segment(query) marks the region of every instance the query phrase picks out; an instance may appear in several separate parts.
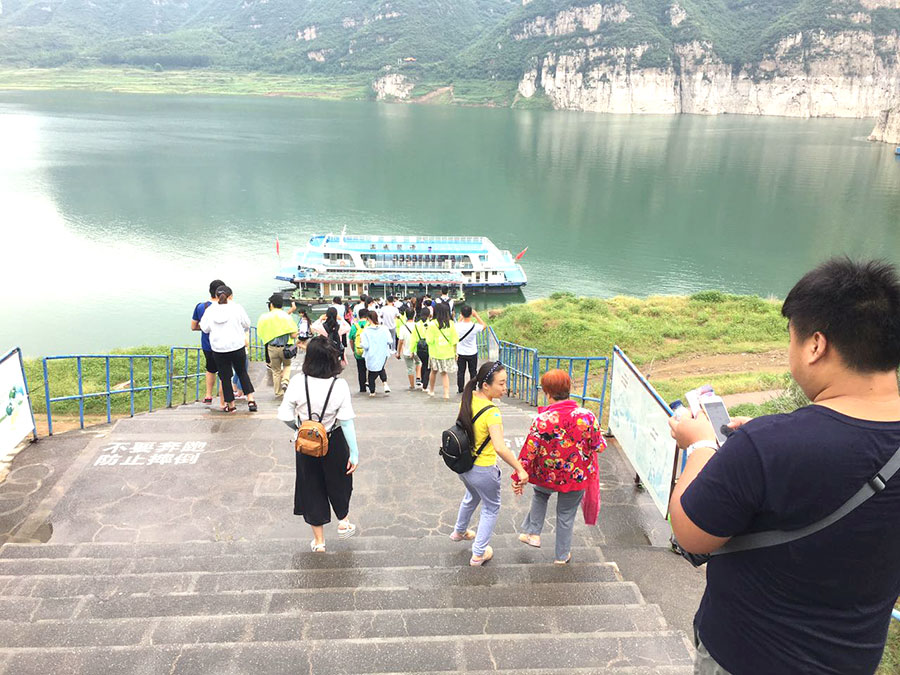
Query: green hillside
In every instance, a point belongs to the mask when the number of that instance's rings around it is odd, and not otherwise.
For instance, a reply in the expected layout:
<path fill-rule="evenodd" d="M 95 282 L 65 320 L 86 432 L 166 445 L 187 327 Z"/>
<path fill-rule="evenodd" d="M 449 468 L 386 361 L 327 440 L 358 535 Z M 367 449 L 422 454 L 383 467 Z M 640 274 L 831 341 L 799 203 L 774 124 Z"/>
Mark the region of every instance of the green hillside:
<path fill-rule="evenodd" d="M 616 49 L 645 46 L 637 67 L 675 65 L 675 45 L 696 41 L 708 43 L 717 57 L 739 68 L 762 60 L 783 38 L 802 32 L 804 41 L 817 32 L 855 31 L 884 35 L 900 29 L 900 9 L 865 9 L 858 0 L 626 0 L 610 4 L 587 0 L 440 0 L 88 0 L 3 0 L 0 12 L 0 67 L 112 66 L 124 65 L 168 69 L 200 68 L 328 75 L 376 74 L 388 69 L 401 69 L 421 80 L 488 79 L 515 81 L 544 54 L 591 50 L 593 62 Z M 804 44 L 796 49 L 800 59 Z"/>

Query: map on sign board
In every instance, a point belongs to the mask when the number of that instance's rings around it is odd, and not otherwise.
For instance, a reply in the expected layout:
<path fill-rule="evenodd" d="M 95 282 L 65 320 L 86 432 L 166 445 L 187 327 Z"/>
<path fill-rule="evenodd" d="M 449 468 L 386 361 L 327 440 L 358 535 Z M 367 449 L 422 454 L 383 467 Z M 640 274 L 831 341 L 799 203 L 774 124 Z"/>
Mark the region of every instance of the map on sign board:
<path fill-rule="evenodd" d="M 34 430 L 33 418 L 23 376 L 21 357 L 19 351 L 14 349 L 0 364 L 0 454 L 5 454 L 17 446 L 22 439 Z"/>
<path fill-rule="evenodd" d="M 663 517 L 667 516 L 676 452 L 676 445 L 670 434 L 669 424 L 670 410 L 648 382 L 619 348 L 614 347 L 609 420 L 609 427 Z"/>

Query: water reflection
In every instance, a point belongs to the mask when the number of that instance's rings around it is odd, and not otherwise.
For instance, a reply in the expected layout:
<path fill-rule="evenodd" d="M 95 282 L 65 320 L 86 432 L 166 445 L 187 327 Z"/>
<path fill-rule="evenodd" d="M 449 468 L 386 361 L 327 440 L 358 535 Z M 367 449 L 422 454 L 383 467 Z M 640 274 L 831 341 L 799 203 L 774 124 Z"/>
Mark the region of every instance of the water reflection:
<path fill-rule="evenodd" d="M 0 109 L 0 222 L 7 239 L 0 257 L 17 282 L 4 301 L 3 343 L 20 343 L 30 354 L 143 343 L 193 343 L 197 336 L 186 331 L 188 314 L 213 276 L 226 279 L 255 319 L 274 283 L 276 234 L 285 259 L 313 233 L 343 228 L 365 233 L 484 234 L 514 253 L 528 245 L 529 298 L 563 290 L 600 295 L 687 292 L 712 287 L 741 292 L 783 294 L 801 271 L 831 254 L 886 255 L 898 260 L 899 166 L 887 148 L 862 141 L 870 123 L 856 120 L 797 120 L 742 117 L 630 116 L 237 98 L 115 96 L 68 93 L 1 94 Z M 34 293 L 68 298 L 49 312 L 34 311 Z"/>

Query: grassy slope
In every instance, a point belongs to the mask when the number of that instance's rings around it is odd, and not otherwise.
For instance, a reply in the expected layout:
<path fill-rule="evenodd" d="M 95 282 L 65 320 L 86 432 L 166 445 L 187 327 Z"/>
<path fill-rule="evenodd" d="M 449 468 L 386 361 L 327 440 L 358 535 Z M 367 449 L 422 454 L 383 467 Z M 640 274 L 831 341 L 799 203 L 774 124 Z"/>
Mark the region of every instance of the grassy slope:
<path fill-rule="evenodd" d="M 372 98 L 374 94 L 366 78 L 354 76 L 340 78 L 308 75 L 280 75 L 265 73 L 244 73 L 203 70 L 189 70 L 154 72 L 148 69 L 130 68 L 93 68 L 89 69 L 0 69 L 0 89 L 35 90 L 62 89 L 138 93 L 240 95 L 290 95 L 329 99 L 351 100 Z"/>

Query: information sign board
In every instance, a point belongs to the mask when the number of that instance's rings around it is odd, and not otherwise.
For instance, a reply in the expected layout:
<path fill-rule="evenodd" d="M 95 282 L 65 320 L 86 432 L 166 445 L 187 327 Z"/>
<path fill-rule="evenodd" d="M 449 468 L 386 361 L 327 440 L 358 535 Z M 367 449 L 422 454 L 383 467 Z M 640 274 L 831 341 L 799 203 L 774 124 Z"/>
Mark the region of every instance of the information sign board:
<path fill-rule="evenodd" d="M 20 349 L 14 349 L 0 359 L 0 454 L 6 455 L 20 443 L 27 435 L 35 430 L 33 415 L 25 381 Z"/>
<path fill-rule="evenodd" d="M 620 349 L 614 346 L 609 421 L 610 429 L 641 480 L 645 488 L 663 517 L 667 515 L 672 483 L 676 452 L 676 445 L 670 434 L 668 422 L 671 415 L 671 409 Z"/>

